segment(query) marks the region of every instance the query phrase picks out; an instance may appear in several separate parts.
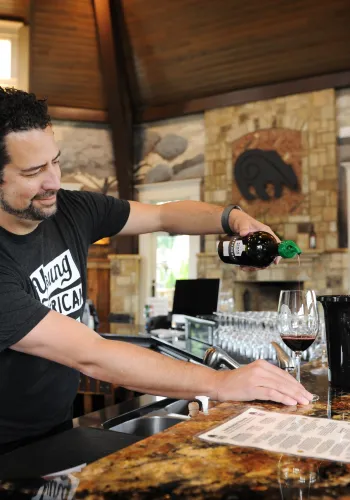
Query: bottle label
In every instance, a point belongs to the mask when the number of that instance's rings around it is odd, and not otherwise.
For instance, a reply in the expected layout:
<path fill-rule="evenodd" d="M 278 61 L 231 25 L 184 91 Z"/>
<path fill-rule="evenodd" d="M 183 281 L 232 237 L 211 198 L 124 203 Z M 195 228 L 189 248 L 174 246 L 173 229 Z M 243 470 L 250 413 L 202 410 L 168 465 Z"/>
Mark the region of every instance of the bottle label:
<path fill-rule="evenodd" d="M 310 236 L 310 241 L 309 245 L 310 249 L 315 249 L 316 247 L 316 237 L 314 236 Z"/>
<path fill-rule="evenodd" d="M 225 257 L 229 257 L 229 247 L 230 241 L 224 241 L 223 244 L 223 256 Z"/>
<path fill-rule="evenodd" d="M 241 256 L 244 251 L 245 251 L 246 247 L 243 243 L 242 240 L 236 240 L 234 243 L 233 248 L 233 252 L 234 256 Z"/>

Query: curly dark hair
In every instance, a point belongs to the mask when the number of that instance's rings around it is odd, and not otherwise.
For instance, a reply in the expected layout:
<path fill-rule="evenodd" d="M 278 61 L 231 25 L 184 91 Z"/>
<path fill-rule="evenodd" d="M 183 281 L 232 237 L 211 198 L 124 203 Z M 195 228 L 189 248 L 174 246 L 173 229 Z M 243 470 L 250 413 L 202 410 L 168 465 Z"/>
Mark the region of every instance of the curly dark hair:
<path fill-rule="evenodd" d="M 12 132 L 29 130 L 34 129 L 44 129 L 52 123 L 48 112 L 46 100 L 37 99 L 33 93 L 29 93 L 13 88 L 4 88 L 0 86 L 0 185 L 3 181 L 3 172 L 5 165 L 11 161 L 5 145 L 5 136 Z"/>

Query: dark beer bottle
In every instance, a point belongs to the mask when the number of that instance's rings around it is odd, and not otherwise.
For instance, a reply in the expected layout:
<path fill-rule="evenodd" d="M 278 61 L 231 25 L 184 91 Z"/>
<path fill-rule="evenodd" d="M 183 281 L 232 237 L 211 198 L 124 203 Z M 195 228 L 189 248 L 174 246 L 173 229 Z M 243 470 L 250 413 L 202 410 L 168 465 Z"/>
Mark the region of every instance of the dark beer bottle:
<path fill-rule="evenodd" d="M 261 268 L 268 267 L 279 255 L 283 258 L 291 258 L 302 253 L 300 249 L 292 240 L 286 240 L 279 243 L 276 240 L 270 233 L 259 231 L 243 236 L 236 235 L 225 240 L 220 241 L 218 245 L 218 254 L 221 260 L 225 263 L 248 267 Z"/>

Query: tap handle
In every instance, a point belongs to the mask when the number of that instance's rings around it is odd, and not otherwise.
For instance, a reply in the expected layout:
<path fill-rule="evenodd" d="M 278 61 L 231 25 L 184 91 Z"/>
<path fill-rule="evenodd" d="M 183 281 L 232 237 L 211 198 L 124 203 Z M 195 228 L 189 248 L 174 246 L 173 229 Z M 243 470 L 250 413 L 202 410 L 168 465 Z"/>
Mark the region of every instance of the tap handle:
<path fill-rule="evenodd" d="M 280 368 L 281 368 L 287 371 L 291 371 L 295 369 L 295 366 L 294 361 L 283 349 L 279 344 L 273 341 L 271 343 L 275 350 Z"/>
<path fill-rule="evenodd" d="M 203 363 L 213 368 L 218 368 L 222 363 L 226 366 L 231 369 L 235 369 L 240 368 L 241 365 L 235 360 L 228 355 L 224 350 L 217 346 L 215 347 L 211 347 L 207 349 L 204 355 L 203 359 Z"/>

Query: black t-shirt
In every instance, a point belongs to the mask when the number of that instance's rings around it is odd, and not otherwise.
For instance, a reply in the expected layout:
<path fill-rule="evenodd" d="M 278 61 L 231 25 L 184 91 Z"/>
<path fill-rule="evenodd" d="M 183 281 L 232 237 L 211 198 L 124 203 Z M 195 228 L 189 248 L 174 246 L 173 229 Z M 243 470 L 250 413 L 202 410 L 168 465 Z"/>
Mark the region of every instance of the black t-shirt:
<path fill-rule="evenodd" d="M 79 372 L 54 362 L 8 349 L 27 334 L 53 309 L 80 322 L 86 297 L 86 270 L 88 247 L 94 242 L 102 238 L 116 234 L 123 228 L 129 216 L 130 207 L 129 202 L 95 193 L 59 190 L 57 199 L 58 207 L 57 213 L 51 218 L 41 222 L 33 232 L 23 236 L 12 234 L 0 227 L 0 444 L 18 440 L 27 437 L 43 434 L 55 426 L 72 417 L 71 408 L 79 384 Z"/>

